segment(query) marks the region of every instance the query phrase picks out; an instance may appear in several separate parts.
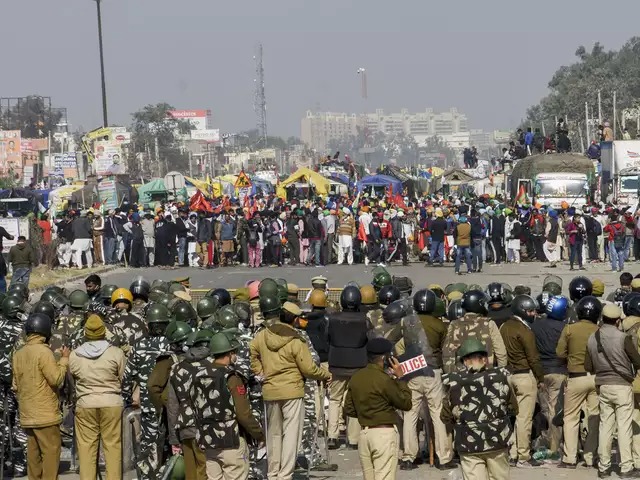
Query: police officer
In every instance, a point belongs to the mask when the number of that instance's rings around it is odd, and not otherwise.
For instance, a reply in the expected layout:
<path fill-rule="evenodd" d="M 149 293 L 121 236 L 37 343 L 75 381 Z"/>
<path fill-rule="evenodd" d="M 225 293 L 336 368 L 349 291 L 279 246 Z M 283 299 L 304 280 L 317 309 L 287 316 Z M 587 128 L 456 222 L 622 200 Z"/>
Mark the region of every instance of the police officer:
<path fill-rule="evenodd" d="M 514 298 L 511 307 L 513 316 L 502 324 L 500 331 L 507 351 L 508 361 L 508 368 L 511 373 L 510 381 L 518 402 L 518 412 L 515 425 L 515 440 L 512 444 L 510 452 L 510 462 L 512 466 L 531 466 L 536 467 L 543 464 L 530 456 L 530 440 L 533 416 L 537 398 L 537 386 L 543 387 L 544 375 L 534 334 L 531 327 L 537 313 L 537 302 L 528 295 L 519 295 Z"/>
<path fill-rule="evenodd" d="M 405 378 L 412 393 L 412 409 L 405 413 L 403 419 L 403 442 L 404 446 L 402 460 L 400 464 L 400 470 L 411 470 L 417 468 L 414 462 L 417 456 L 419 447 L 417 431 L 418 419 L 425 403 L 428 408 L 434 427 L 435 447 L 438 458 L 438 468 L 442 470 L 457 467 L 452 461 L 453 453 L 451 442 L 445 426 L 440 418 L 444 393 L 441 376 L 442 372 L 442 348 L 446 335 L 447 329 L 441 319 L 433 316 L 436 304 L 436 296 L 434 292 L 425 288 L 416 292 L 413 298 L 413 307 L 418 316 L 430 347 L 419 352 L 410 352 L 411 342 L 407 343 L 403 340 L 407 352 L 399 356 L 400 361 L 408 360 L 418 354 L 426 354 L 426 363 L 430 368 L 421 370 Z"/>
<path fill-rule="evenodd" d="M 388 324 L 383 317 L 383 310 L 390 305 L 394 302 L 400 299 L 401 294 L 398 288 L 392 285 L 384 285 L 378 292 L 378 303 L 382 309 L 379 315 L 375 315 L 376 318 L 371 318 L 373 327 L 380 336 L 387 336 L 393 329 L 393 325 Z M 397 328 L 395 332 L 395 339 L 389 339 L 395 344 L 401 336 L 399 329 Z"/>
<path fill-rule="evenodd" d="M 548 427 L 546 434 L 549 444 L 549 448 L 554 456 L 559 456 L 559 449 L 562 438 L 562 429 L 552 423 L 559 408 L 559 397 L 567 379 L 567 372 L 565 363 L 557 355 L 556 350 L 564 325 L 567 315 L 569 303 L 568 298 L 561 296 L 553 296 L 547 300 L 545 314 L 533 321 L 532 330 L 536 338 L 536 345 L 539 353 L 544 375 L 544 385 L 540 396 L 541 410 L 547 419 Z"/>
<path fill-rule="evenodd" d="M 210 325 L 213 320 L 213 316 L 220 308 L 218 304 L 217 298 L 209 297 L 202 297 L 198 302 L 196 306 L 196 311 L 202 325 Z"/>
<path fill-rule="evenodd" d="M 261 296 L 259 302 L 260 312 L 263 319 L 261 325 L 264 327 L 268 327 L 273 324 L 277 323 L 280 316 L 282 306 L 279 298 L 275 295 L 270 295 L 266 296 Z"/>
<path fill-rule="evenodd" d="M 193 478 L 199 480 L 207 479 L 206 455 L 198 436 L 196 410 L 191 394 L 193 383 L 199 370 L 206 364 L 210 364 L 210 343 L 214 334 L 212 330 L 205 329 L 193 333 L 187 341 L 189 348 L 180 361 L 171 366 L 167 394 L 166 406 L 169 437 L 173 453 L 182 452 L 185 456 L 185 465 L 187 472 L 187 478 Z M 177 327 L 184 327 L 180 324 L 176 323 Z"/>
<path fill-rule="evenodd" d="M 331 380 L 331 373 L 314 364 L 308 347 L 305 341 L 293 327 L 295 321 L 303 312 L 295 305 L 288 305 L 281 313 L 278 321 L 270 324 L 266 319 L 264 323 L 265 327 L 257 333 L 250 345 L 251 365 L 253 373 L 262 380 L 262 391 L 264 399 L 267 422 L 267 456 L 269 477 L 291 480 L 293 473 L 303 425 L 304 395 L 303 378 L 321 381 Z"/>
<path fill-rule="evenodd" d="M 488 318 L 493 320 L 498 328 L 508 319 L 511 317 L 511 311 L 507 304 L 506 300 L 507 292 L 506 293 L 504 287 L 501 283 L 495 282 L 491 282 L 487 287 L 486 293 L 488 298 Z"/>
<path fill-rule="evenodd" d="M 139 451 L 143 454 L 137 461 L 145 479 L 151 478 L 152 473 L 158 466 L 158 418 L 148 392 L 148 383 L 149 377 L 156 363 L 156 358 L 168 348 L 165 331 L 170 321 L 170 311 L 162 304 L 152 304 L 148 308 L 146 318 L 149 334 L 132 345 L 132 352 L 126 364 L 122 385 L 122 394 L 126 404 L 137 403 L 133 398 L 135 385 L 139 391 L 139 404 L 141 409 L 140 428 L 141 426 L 140 446 Z"/>
<path fill-rule="evenodd" d="M 114 310 L 107 320 L 112 325 L 121 329 L 126 336 L 128 345 L 132 345 L 136 343 L 148 333 L 147 326 L 141 316 L 132 312 L 134 298 L 132 294 L 128 289 L 120 288 L 113 292 L 111 299 L 111 304 Z"/>
<path fill-rule="evenodd" d="M 464 293 L 459 305 L 462 318 L 452 318 L 442 350 L 443 354 L 443 368 L 445 373 L 452 373 L 461 367 L 456 355 L 458 350 L 467 338 L 479 338 L 487 348 L 490 366 L 494 365 L 494 360 L 499 367 L 507 367 L 507 354 L 504 342 L 494 321 L 487 318 L 486 297 L 482 291 L 476 290 L 471 290 Z"/>
<path fill-rule="evenodd" d="M 564 452 L 562 460 L 558 466 L 562 468 L 576 469 L 577 460 L 580 415 L 584 401 L 586 404 L 586 421 L 588 430 L 586 439 L 583 446 L 583 458 L 587 466 L 594 466 L 594 456 L 596 452 L 598 437 L 598 421 L 599 411 L 598 398 L 595 382 L 595 377 L 585 370 L 585 357 L 589 337 L 598 330 L 597 322 L 600 318 L 602 306 L 597 298 L 590 296 L 585 296 L 575 306 L 575 312 L 579 320 L 574 323 L 565 325 L 561 334 L 556 351 L 558 357 L 566 362 L 569 377 L 565 389 L 563 413 L 563 420 Z"/>
<path fill-rule="evenodd" d="M 374 338 L 368 342 L 366 349 L 368 360 L 367 366 L 354 374 L 349 384 L 344 406 L 346 416 L 357 418 L 361 428 L 358 444 L 359 457 L 365 480 L 375 480 L 381 478 L 395 478 L 395 472 L 397 467 L 399 442 L 396 424 L 398 420 L 397 410 L 407 411 L 411 409 L 411 392 L 404 381 L 398 380 L 403 374 L 401 366 L 395 358 L 391 356 L 393 345 L 389 340 L 382 338 Z M 395 378 L 384 372 L 387 361 Z"/>
<path fill-rule="evenodd" d="M 25 330 L 27 337 L 27 344 L 13 355 L 13 385 L 20 407 L 20 419 L 28 437 L 28 474 L 30 478 L 52 479 L 57 478 L 60 459 L 60 425 L 62 418 L 59 405 L 58 388 L 63 384 L 67 370 L 70 351 L 67 347 L 63 349 L 61 358 L 57 363 L 47 343 L 51 336 L 52 326 L 52 319 L 43 313 L 32 313 L 26 321 Z"/>
<path fill-rule="evenodd" d="M 5 456 L 9 459 L 10 468 L 13 472 L 13 476 L 18 477 L 26 474 L 26 459 L 27 437 L 20 424 L 20 418 L 18 414 L 18 405 L 15 393 L 12 389 L 13 371 L 11 360 L 11 354 L 14 345 L 22 333 L 22 322 L 21 318 L 24 314 L 24 299 L 20 296 L 6 296 L 2 302 L 2 319 L 0 319 L 0 380 L 2 384 L 2 403 L 5 414 L 4 418 L 9 422 L 3 426 L 2 439 L 6 445 L 11 444 L 5 441 L 10 434 L 13 439 L 13 451 L 7 448 L 4 449 Z"/>
<path fill-rule="evenodd" d="M 329 370 L 332 375 L 332 381 L 329 387 L 328 448 L 336 450 L 339 446 L 339 420 L 342 416 L 342 407 L 345 393 L 350 379 L 355 372 L 367 365 L 366 349 L 368 328 L 365 315 L 359 312 L 361 297 L 360 289 L 355 286 L 347 286 L 342 291 L 340 301 L 342 312 L 330 314 L 328 323 L 328 337 L 329 349 L 328 360 Z M 353 449 L 357 448 L 360 427 L 354 419 L 350 417 L 347 421 L 347 447 Z"/>
<path fill-rule="evenodd" d="M 640 350 L 639 336 L 640 324 L 640 293 L 632 292 L 625 297 L 622 303 L 623 311 L 625 317 L 621 323 L 622 330 L 632 337 L 634 347 Z M 632 384 L 634 396 L 633 427 L 633 442 L 634 462 L 636 466 L 640 466 L 640 379 L 636 378 Z"/>
<path fill-rule="evenodd" d="M 488 358 L 488 349 L 478 338 L 468 338 L 458 350 L 458 356 L 465 367 L 463 371 L 446 375 L 444 380 L 448 394 L 444 401 L 441 416 L 444 423 L 454 426 L 456 449 L 460 456 L 461 469 L 465 480 L 488 479 L 505 480 L 509 479 L 509 466 L 507 450 L 509 440 L 513 431 L 510 416 L 517 414 L 518 407 L 513 391 L 508 383 L 506 370 L 502 368 L 493 368 Z M 484 421 L 477 421 L 481 416 Z"/>
<path fill-rule="evenodd" d="M 143 317 L 147 305 L 149 301 L 149 296 L 151 288 L 149 282 L 140 277 L 130 284 L 129 290 L 132 294 L 133 300 L 131 311 L 134 314 Z"/>
<path fill-rule="evenodd" d="M 264 441 L 264 435 L 261 427 L 252 415 L 247 395 L 246 381 L 233 368 L 238 345 L 227 333 L 221 332 L 211 337 L 210 350 L 214 363 L 202 362 L 200 369 L 194 376 L 189 391 L 190 403 L 185 409 L 192 407 L 199 426 L 197 432 L 198 442 L 204 447 L 208 478 L 215 480 L 245 479 L 248 475 L 247 451 L 247 441 L 258 442 Z"/>
<path fill-rule="evenodd" d="M 568 322 L 572 323 L 576 322 L 580 319 L 576 311 L 576 305 L 581 299 L 587 296 L 591 296 L 593 291 L 593 286 L 591 280 L 583 276 L 579 276 L 572 279 L 569 286 L 569 292 L 570 300 L 574 303 L 569 307 Z"/>
<path fill-rule="evenodd" d="M 361 297 L 361 304 L 360 311 L 368 316 L 366 317 L 369 318 L 369 312 L 376 310 L 380 311 L 378 303 L 377 293 L 372 285 L 364 285 L 360 287 Z"/>

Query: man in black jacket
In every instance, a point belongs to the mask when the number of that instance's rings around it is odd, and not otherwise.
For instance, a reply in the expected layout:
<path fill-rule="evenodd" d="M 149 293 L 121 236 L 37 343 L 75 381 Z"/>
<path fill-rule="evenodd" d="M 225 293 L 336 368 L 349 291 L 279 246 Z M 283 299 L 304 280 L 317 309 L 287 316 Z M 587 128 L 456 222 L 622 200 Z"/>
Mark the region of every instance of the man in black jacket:
<path fill-rule="evenodd" d="M 471 227 L 471 239 L 472 263 L 473 271 L 478 273 L 482 272 L 483 261 L 482 256 L 482 245 L 484 241 L 482 221 L 477 210 L 473 209 L 471 211 L 471 217 L 469 222 Z"/>
<path fill-rule="evenodd" d="M 489 225 L 491 243 L 494 254 L 494 264 L 500 264 L 504 256 L 505 216 L 502 213 L 498 214 L 491 214 Z"/>
<path fill-rule="evenodd" d="M 290 216 L 287 222 L 286 235 L 290 250 L 290 259 L 289 261 L 290 265 L 297 265 L 300 255 L 300 242 L 299 221 L 299 217 L 296 211 L 292 211 Z"/>
<path fill-rule="evenodd" d="M 178 246 L 178 266 L 185 266 L 185 259 L 187 248 L 187 236 L 189 232 L 188 221 L 188 208 L 181 208 L 179 212 L 179 216 L 176 221 L 177 232 Z"/>
<path fill-rule="evenodd" d="M 435 260 L 441 267 L 444 262 L 444 252 L 445 236 L 447 227 L 447 223 L 443 216 L 443 212 L 439 207 L 435 211 L 435 219 L 430 224 L 429 230 L 431 235 L 431 249 L 428 263 L 432 266 Z"/>
<path fill-rule="evenodd" d="M 85 215 L 87 214 L 83 212 L 81 216 L 77 217 L 72 223 L 71 227 L 74 239 L 71 248 L 75 258 L 74 259 L 77 268 L 80 269 L 83 267 L 82 254 L 85 253 L 87 267 L 91 268 L 93 264 L 92 246 L 93 230 L 92 221 Z"/>
<path fill-rule="evenodd" d="M 360 290 L 354 286 L 346 286 L 341 295 L 342 312 L 332 314 L 329 318 L 327 330 L 329 347 L 328 361 L 332 379 L 329 389 L 329 411 L 327 439 L 329 449 L 337 449 L 339 445 L 338 437 L 339 433 L 339 422 L 346 390 L 350 379 L 353 374 L 367 365 L 367 341 L 368 325 L 366 316 L 359 311 L 361 300 Z M 357 448 L 358 440 L 360 433 L 360 426 L 356 418 L 348 418 L 347 429 L 347 447 L 353 449 Z"/>

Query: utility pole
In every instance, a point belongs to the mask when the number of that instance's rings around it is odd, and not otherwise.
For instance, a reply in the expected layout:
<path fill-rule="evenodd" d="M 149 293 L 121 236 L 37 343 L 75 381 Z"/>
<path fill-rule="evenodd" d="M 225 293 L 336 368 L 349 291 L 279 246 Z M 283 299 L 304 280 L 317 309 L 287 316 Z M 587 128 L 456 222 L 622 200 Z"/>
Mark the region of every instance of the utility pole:
<path fill-rule="evenodd" d="M 102 28 L 101 5 L 102 0 L 95 0 L 97 8 L 98 33 L 99 41 L 99 54 L 100 58 L 101 78 L 102 97 L 103 111 L 103 127 L 108 127 L 107 97 L 106 90 L 105 69 L 104 62 L 103 39 Z"/>
<path fill-rule="evenodd" d="M 254 110 L 257 116 L 257 126 L 260 139 L 258 143 L 263 142 L 265 149 L 267 146 L 267 107 L 265 91 L 265 82 L 263 60 L 263 48 L 262 44 L 259 44 L 256 49 L 256 55 L 253 56 L 256 63 L 256 77 L 254 80 L 255 85 Z"/>

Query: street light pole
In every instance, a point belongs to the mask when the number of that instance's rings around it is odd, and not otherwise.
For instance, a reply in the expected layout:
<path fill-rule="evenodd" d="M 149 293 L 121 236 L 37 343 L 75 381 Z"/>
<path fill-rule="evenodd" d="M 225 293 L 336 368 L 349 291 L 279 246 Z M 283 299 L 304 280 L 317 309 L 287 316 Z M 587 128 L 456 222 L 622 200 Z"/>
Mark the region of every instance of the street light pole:
<path fill-rule="evenodd" d="M 102 28 L 101 9 L 101 0 L 95 0 L 97 7 L 98 34 L 99 40 L 99 50 L 101 73 L 102 102 L 103 106 L 103 126 L 108 128 L 107 98 L 106 90 L 105 71 L 104 63 L 103 42 Z"/>

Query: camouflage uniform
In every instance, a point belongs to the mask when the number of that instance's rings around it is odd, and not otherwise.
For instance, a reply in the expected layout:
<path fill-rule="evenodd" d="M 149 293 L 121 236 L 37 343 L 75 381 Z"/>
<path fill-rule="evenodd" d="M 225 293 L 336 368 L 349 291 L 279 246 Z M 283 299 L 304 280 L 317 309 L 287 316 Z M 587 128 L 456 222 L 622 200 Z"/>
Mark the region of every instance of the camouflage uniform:
<path fill-rule="evenodd" d="M 513 432 L 513 426 L 509 418 L 518 408 L 507 378 L 508 372 L 502 368 L 488 369 L 484 368 L 479 371 L 470 371 L 445 375 L 443 381 L 450 393 L 443 403 L 442 419 L 446 423 L 454 425 L 456 450 L 460 455 L 463 476 L 471 478 L 472 473 L 485 478 L 508 478 L 508 458 L 507 449 L 509 440 Z M 479 473 L 476 469 L 484 464 L 488 475 Z M 464 471 L 472 466 L 474 472 Z"/>
<path fill-rule="evenodd" d="M 149 396 L 147 385 L 149 377 L 156 363 L 156 358 L 162 353 L 168 350 L 169 346 L 165 337 L 161 336 L 153 337 L 149 336 L 143 338 L 133 345 L 130 356 L 126 365 L 122 385 L 122 395 L 126 404 L 131 404 L 135 385 L 139 388 L 140 405 L 141 411 L 140 426 L 141 430 L 139 450 L 141 454 L 138 459 L 139 466 L 143 474 L 143 480 L 151 478 L 150 474 L 158 468 L 158 453 L 160 449 L 158 444 L 159 430 L 159 418 Z"/>
<path fill-rule="evenodd" d="M 131 311 L 130 313 L 131 313 L 142 318 L 145 316 L 146 310 L 148 304 L 143 299 L 139 298 L 134 300 Z"/>
<path fill-rule="evenodd" d="M 371 327 L 378 335 L 382 335 L 382 329 L 384 322 L 382 315 L 382 309 L 376 308 L 367 312 L 366 316 L 370 323 Z"/>
<path fill-rule="evenodd" d="M 86 313 L 82 311 L 72 310 L 70 313 L 61 315 L 58 320 L 54 329 L 49 343 L 51 348 L 54 352 L 60 349 L 64 346 L 70 346 L 71 342 L 70 341 L 71 337 L 84 323 L 86 319 Z"/>
<path fill-rule="evenodd" d="M 322 459 L 317 441 L 318 422 L 316 404 L 316 395 L 317 383 L 315 380 L 305 379 L 304 392 L 304 411 L 303 432 L 301 442 L 301 454 L 306 458 L 307 464 L 309 469 L 321 463 Z M 320 358 L 311 341 L 307 333 L 303 329 L 297 328 L 295 329 L 306 342 L 309 348 L 313 362 L 320 367 Z M 324 408 L 323 404 L 320 408 Z"/>
<path fill-rule="evenodd" d="M 497 360 L 498 366 L 506 368 L 507 360 L 506 348 L 498 329 L 493 320 L 474 313 L 466 313 L 463 318 L 452 321 L 449 326 L 442 349 L 443 373 L 452 373 L 465 370 L 464 366 L 457 355 L 457 351 L 466 340 L 472 338 L 477 338 L 487 347 L 489 361 L 488 365 L 493 367 L 494 361 L 494 355 Z"/>
<path fill-rule="evenodd" d="M 7 404 L 7 418 L 11 427 L 3 425 L 0 440 L 5 442 L 5 458 L 12 464 L 16 477 L 26 474 L 26 461 L 27 437 L 20 425 L 17 400 L 15 394 L 11 388 L 13 375 L 11 359 L 14 345 L 23 333 L 23 326 L 21 321 L 17 319 L 8 319 L 2 318 L 0 322 L 0 379 L 2 383 L 2 390 L 0 394 L 0 405 L 4 407 L 5 399 Z M 11 436 L 12 442 L 5 441 Z M 8 446 L 13 445 L 13 453 Z"/>
<path fill-rule="evenodd" d="M 127 355 L 129 355 L 131 348 L 126 335 L 122 329 L 105 321 L 104 322 L 106 332 L 105 339 L 113 346 L 118 347 Z M 71 349 L 74 350 L 86 342 L 85 336 L 84 327 L 82 323 L 69 337 L 69 344 Z"/>
<path fill-rule="evenodd" d="M 93 313 L 97 313 L 103 317 L 107 317 L 111 315 L 113 311 L 113 308 L 108 306 L 103 303 L 100 298 L 91 301 L 87 307 L 87 312 Z"/>
<path fill-rule="evenodd" d="M 133 345 L 139 341 L 148 334 L 148 328 L 143 318 L 138 315 L 131 312 L 115 311 L 107 320 L 108 322 L 122 330 L 126 336 L 129 345 Z"/>
<path fill-rule="evenodd" d="M 264 428 L 262 392 L 261 384 L 251 370 L 249 345 L 253 338 L 253 334 L 241 324 L 239 326 L 239 333 L 236 337 L 240 345 L 236 353 L 237 357 L 234 367 L 242 376 L 248 379 L 249 393 L 249 397 L 252 413 L 257 422 Z M 266 479 L 266 472 L 262 471 L 258 465 L 257 450 L 254 445 L 249 445 L 250 459 L 249 478 L 256 480 Z"/>

